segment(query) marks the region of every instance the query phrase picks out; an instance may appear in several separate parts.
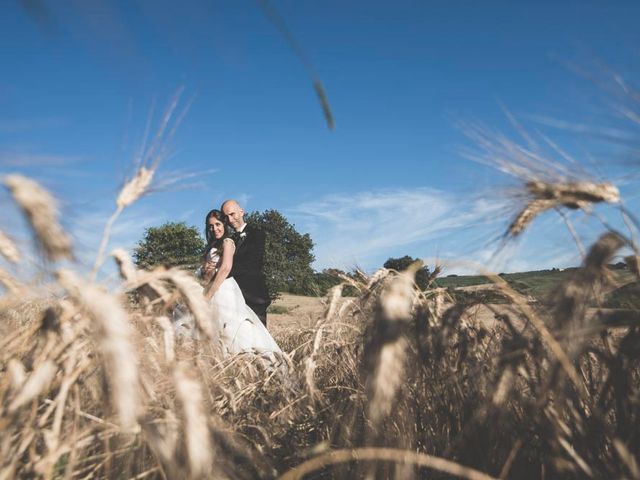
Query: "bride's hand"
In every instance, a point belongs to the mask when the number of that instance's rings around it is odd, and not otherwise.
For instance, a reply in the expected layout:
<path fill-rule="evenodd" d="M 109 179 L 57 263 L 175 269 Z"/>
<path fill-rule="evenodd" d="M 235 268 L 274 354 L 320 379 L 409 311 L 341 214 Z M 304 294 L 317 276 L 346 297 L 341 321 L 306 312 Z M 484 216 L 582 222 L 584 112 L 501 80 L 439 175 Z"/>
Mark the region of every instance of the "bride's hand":
<path fill-rule="evenodd" d="M 215 271 L 215 263 L 210 261 L 205 262 L 205 263 L 203 267 L 203 277 L 207 280 L 211 279 Z"/>
<path fill-rule="evenodd" d="M 213 294 L 211 291 L 210 285 L 204 288 L 203 295 L 204 297 L 207 302 L 210 301 L 213 296 Z"/>

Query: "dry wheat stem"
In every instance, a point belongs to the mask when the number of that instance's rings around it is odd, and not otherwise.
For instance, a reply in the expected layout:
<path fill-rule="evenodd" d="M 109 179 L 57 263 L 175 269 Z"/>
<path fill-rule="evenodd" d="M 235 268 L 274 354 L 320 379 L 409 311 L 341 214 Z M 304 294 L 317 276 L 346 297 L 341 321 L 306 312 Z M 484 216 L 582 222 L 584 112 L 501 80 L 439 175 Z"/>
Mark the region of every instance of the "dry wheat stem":
<path fill-rule="evenodd" d="M 620 205 L 621 217 L 629 233 L 629 238 L 632 250 L 637 252 L 639 249 L 637 239 L 638 230 L 640 227 L 637 223 L 635 223 L 631 213 L 626 210 L 622 204 Z"/>
<path fill-rule="evenodd" d="M 96 277 L 98 271 L 103 262 L 104 252 L 106 248 L 110 235 L 111 230 L 114 223 L 121 213 L 123 209 L 123 207 L 118 206 L 112 215 L 110 216 L 105 225 L 94 264 L 92 270 L 90 274 L 90 280 L 94 281 Z"/>
<path fill-rule="evenodd" d="M 325 318 L 330 321 L 333 317 L 335 313 L 336 307 L 341 299 L 344 286 L 344 284 L 340 284 L 330 288 L 327 294 L 328 302 L 328 306 L 325 313 Z"/>
<path fill-rule="evenodd" d="M 617 251 L 625 244 L 625 240 L 617 234 L 609 232 L 600 236 L 597 242 L 592 245 L 584 261 L 581 269 L 575 271 L 570 278 L 559 287 L 552 297 L 555 303 L 553 310 L 556 319 L 562 319 L 562 329 L 571 332 L 585 326 L 588 321 L 587 312 L 587 305 L 592 301 L 600 298 L 607 283 L 609 275 L 607 266 Z M 581 350 L 584 343 L 577 337 L 566 343 L 566 349 L 570 358 L 574 358 Z"/>
<path fill-rule="evenodd" d="M 373 373 L 368 383 L 368 394 L 369 398 L 368 415 L 372 422 L 375 428 L 378 428 L 383 420 L 390 414 L 396 394 L 404 380 L 404 367 L 408 345 L 407 339 L 401 336 L 397 339 L 382 346 L 378 353 L 376 366 Z"/>
<path fill-rule="evenodd" d="M 625 444 L 618 438 L 613 439 L 613 445 L 618 455 L 627 468 L 632 478 L 636 479 L 640 479 L 640 467 L 636 458 L 629 450 Z"/>
<path fill-rule="evenodd" d="M 499 478 L 501 480 L 506 480 L 512 465 L 516 458 L 517 454 L 521 448 L 524 442 L 520 437 L 514 443 L 504 464 L 501 470 Z"/>
<path fill-rule="evenodd" d="M 108 243 L 113 225 L 124 209 L 132 204 L 146 192 L 153 178 L 154 173 L 154 169 L 147 169 L 142 165 L 134 177 L 123 186 L 116 201 L 116 209 L 107 221 L 105 225 L 92 271 L 90 277 L 93 281 L 104 260 L 104 253 Z"/>
<path fill-rule="evenodd" d="M 9 405 L 7 409 L 9 413 L 13 413 L 45 391 L 53 380 L 57 371 L 57 365 L 49 359 L 38 365 L 36 368 L 26 380 L 22 388 Z"/>
<path fill-rule="evenodd" d="M 172 324 L 170 320 L 165 316 L 161 316 L 156 318 L 156 320 L 161 327 L 163 331 L 163 337 L 165 353 L 165 361 L 170 364 L 174 361 L 175 357 L 175 340 L 174 329 Z"/>
<path fill-rule="evenodd" d="M 60 387 L 59 393 L 55 401 L 57 405 L 52 428 L 53 435 L 57 438 L 59 437 L 61 430 L 64 411 L 66 404 L 66 399 L 70 389 L 75 383 L 81 374 L 90 364 L 89 359 L 83 358 L 76 367 L 67 374 L 63 380 Z"/>
<path fill-rule="evenodd" d="M 4 256 L 7 260 L 15 264 L 17 264 L 20 260 L 20 253 L 15 244 L 5 233 L 0 230 L 0 255 Z"/>
<path fill-rule="evenodd" d="M 309 395 L 308 394 L 304 394 L 293 401 L 289 403 L 279 410 L 270 414 L 269 418 L 271 419 L 275 419 L 276 418 L 281 414 L 303 400 L 309 397 Z"/>
<path fill-rule="evenodd" d="M 141 423 L 145 438 L 151 449 L 161 462 L 163 466 L 169 470 L 165 476 L 171 478 L 169 474 L 174 467 L 174 458 L 179 437 L 179 423 L 177 418 L 172 410 L 164 409 L 164 418 L 162 421 L 146 422 Z"/>
<path fill-rule="evenodd" d="M 321 345 L 322 335 L 324 325 L 320 319 L 314 339 L 313 347 L 311 352 L 304 361 L 305 368 L 304 375 L 306 387 L 311 398 L 319 398 L 319 393 L 315 385 L 314 376 L 315 370 L 317 366 L 316 358 Z"/>
<path fill-rule="evenodd" d="M 479 471 L 442 458 L 422 453 L 398 449 L 369 447 L 365 448 L 338 450 L 329 452 L 306 461 L 290 470 L 280 477 L 279 480 L 298 480 L 310 473 L 337 463 L 367 461 L 388 461 L 400 463 L 408 463 L 429 468 L 458 477 L 470 480 L 498 480 L 493 477 Z"/>
<path fill-rule="evenodd" d="M 170 122 L 179 104 L 181 96 L 185 87 L 179 87 L 170 100 L 169 105 L 161 119 L 157 132 L 148 149 L 141 156 L 140 162 L 143 166 L 152 160 L 152 158 L 156 159 L 151 163 L 151 169 L 155 170 L 157 166 L 162 158 L 162 154 L 164 150 L 163 144 L 170 140 L 173 136 L 178 126 L 188 110 L 188 104 L 170 129 Z M 169 127 L 169 133 L 164 135 Z"/>
<path fill-rule="evenodd" d="M 8 292 L 15 296 L 21 295 L 24 291 L 24 286 L 18 281 L 9 273 L 0 267 L 0 286 L 4 286 Z"/>
<path fill-rule="evenodd" d="M 372 328 L 371 337 L 365 346 L 365 356 L 370 358 L 369 363 L 373 363 L 373 371 L 368 373 L 367 388 L 369 401 L 368 408 L 368 415 L 376 429 L 380 426 L 381 422 L 389 415 L 397 392 L 404 379 L 404 369 L 408 342 L 402 330 L 404 325 L 411 320 L 411 311 L 415 295 L 413 286 L 415 273 L 421 266 L 423 262 L 417 262 L 406 271 L 383 279 L 384 288 L 378 299 L 377 311 Z"/>
<path fill-rule="evenodd" d="M 212 465 L 214 452 L 203 403 L 204 399 L 200 383 L 186 375 L 186 367 L 179 365 L 174 370 L 173 378 L 177 397 L 182 407 L 182 413 L 184 417 L 184 431 L 186 439 L 190 471 L 193 476 L 197 478 L 203 476 L 208 473 Z"/>
<path fill-rule="evenodd" d="M 36 239 L 48 258 L 52 260 L 67 258 L 72 258 L 72 245 L 69 237 L 60 225 L 58 218 L 57 202 L 49 193 L 36 182 L 20 175 L 14 174 L 5 177 L 4 182 L 9 189 L 15 201 L 21 208 L 30 224 Z"/>
<path fill-rule="evenodd" d="M 562 437 L 558 437 L 558 442 L 567 453 L 575 462 L 578 466 L 589 478 L 593 478 L 594 476 L 593 472 L 587 463 L 576 451 L 573 446 L 569 441 Z"/>
<path fill-rule="evenodd" d="M 75 299 L 90 312 L 95 324 L 96 337 L 105 360 L 110 376 L 112 401 L 117 410 L 121 425 L 126 429 L 133 429 L 137 424 L 137 417 L 142 411 L 138 381 L 138 358 L 134 347 L 131 342 L 132 332 L 128 322 L 127 314 L 114 298 L 94 285 L 82 280 L 73 272 L 61 269 L 58 273 L 58 280 L 71 295 Z"/>
<path fill-rule="evenodd" d="M 484 271 L 479 272 L 488 278 L 492 281 L 509 297 L 518 307 L 538 332 L 543 340 L 551 350 L 556 357 L 578 391 L 584 398 L 588 398 L 588 394 L 574 366 L 564 351 L 562 347 L 549 331 L 542 321 L 529 306 L 524 298 L 517 292 L 510 287 L 506 281 L 497 275 Z"/>
<path fill-rule="evenodd" d="M 6 371 L 9 377 L 10 388 L 16 391 L 23 385 L 27 378 L 26 370 L 22 362 L 15 358 L 11 358 L 7 364 Z"/>
<path fill-rule="evenodd" d="M 574 241 L 582 259 L 586 258 L 586 251 L 576 231 L 571 222 L 565 213 L 560 209 L 556 207 L 556 210 L 563 220 L 568 230 Z"/>
<path fill-rule="evenodd" d="M 161 467 L 153 467 L 135 476 L 130 478 L 129 480 L 140 480 L 149 476 L 159 471 Z"/>
<path fill-rule="evenodd" d="M 484 152 L 483 154 L 467 152 L 465 156 L 475 161 L 492 167 L 508 175 L 521 179 L 560 178 L 571 178 L 573 172 L 568 168 L 560 163 L 551 161 L 534 152 L 530 149 L 526 149 L 503 136 L 489 131 L 483 127 L 470 125 L 464 128 L 468 137 L 475 141 Z M 537 148 L 536 144 L 531 146 Z"/>
<path fill-rule="evenodd" d="M 221 329 L 214 329 L 212 322 L 217 321 L 217 316 L 205 299 L 202 293 L 202 286 L 190 275 L 186 272 L 178 269 L 170 269 L 161 276 L 175 285 L 185 300 L 189 309 L 193 314 L 199 329 L 211 342 L 215 349 L 219 349 L 217 334 Z"/>
<path fill-rule="evenodd" d="M 117 265 L 122 279 L 127 283 L 134 283 L 137 278 L 137 270 L 130 257 L 126 251 L 122 248 L 119 248 L 112 250 L 111 255 L 115 260 Z"/>

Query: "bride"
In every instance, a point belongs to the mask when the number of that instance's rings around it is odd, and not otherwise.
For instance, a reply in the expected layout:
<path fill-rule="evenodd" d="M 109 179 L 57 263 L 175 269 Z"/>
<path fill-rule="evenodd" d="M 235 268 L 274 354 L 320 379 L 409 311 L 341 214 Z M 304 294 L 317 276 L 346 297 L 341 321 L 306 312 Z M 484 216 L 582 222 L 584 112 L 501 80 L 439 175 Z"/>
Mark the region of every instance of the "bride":
<path fill-rule="evenodd" d="M 233 259 L 236 247 L 234 241 L 231 237 L 231 230 L 222 211 L 213 209 L 207 214 L 205 218 L 207 247 L 204 259 L 203 276 L 207 284 L 204 290 L 205 297 L 217 312 L 218 319 L 217 324 L 220 329 L 220 336 L 223 347 L 228 354 L 236 354 L 246 352 L 256 353 L 274 363 L 279 363 L 278 358 L 282 353 L 280 348 L 255 313 L 247 305 L 239 287 L 234 278 L 229 276 L 233 263 Z"/>

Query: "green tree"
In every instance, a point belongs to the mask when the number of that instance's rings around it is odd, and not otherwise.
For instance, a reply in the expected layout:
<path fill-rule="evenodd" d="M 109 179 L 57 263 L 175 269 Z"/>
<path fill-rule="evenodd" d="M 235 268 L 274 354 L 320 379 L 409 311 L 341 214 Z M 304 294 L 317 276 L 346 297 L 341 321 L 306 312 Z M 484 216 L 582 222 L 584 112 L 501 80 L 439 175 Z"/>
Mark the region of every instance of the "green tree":
<path fill-rule="evenodd" d="M 383 264 L 384 268 L 400 271 L 406 270 L 409 266 L 419 260 L 408 256 L 397 258 L 390 258 Z M 430 273 L 427 266 L 424 266 L 416 272 L 415 282 L 418 287 L 423 290 L 428 287 Z"/>
<path fill-rule="evenodd" d="M 169 222 L 157 227 L 151 227 L 146 230 L 144 236 L 138 243 L 133 255 L 136 265 L 140 268 L 149 268 L 159 265 L 170 267 L 178 266 L 187 269 L 194 269 L 200 265 L 202 256 L 206 245 L 197 228 L 193 226 L 188 226 L 183 222 L 177 223 Z"/>
<path fill-rule="evenodd" d="M 276 298 L 279 291 L 300 294 L 311 294 L 315 286 L 314 272 L 311 265 L 315 258 L 312 252 L 313 248 L 313 242 L 309 234 L 300 234 L 290 222 L 280 213 L 276 210 L 266 210 L 262 212 L 252 212 L 244 218 L 246 222 L 265 232 L 266 237 L 265 256 L 265 273 L 268 289 L 272 298 Z"/>

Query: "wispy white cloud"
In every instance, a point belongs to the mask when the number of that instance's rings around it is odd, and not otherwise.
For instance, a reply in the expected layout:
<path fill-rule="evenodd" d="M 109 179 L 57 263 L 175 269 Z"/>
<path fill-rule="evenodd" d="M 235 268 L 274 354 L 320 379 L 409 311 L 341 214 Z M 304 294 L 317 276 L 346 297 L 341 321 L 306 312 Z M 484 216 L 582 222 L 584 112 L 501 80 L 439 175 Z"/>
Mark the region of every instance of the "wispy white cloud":
<path fill-rule="evenodd" d="M 61 155 L 39 152 L 35 152 L 31 150 L 19 149 L 6 149 L 0 151 L 0 167 L 61 167 L 79 163 L 84 159 L 76 156 Z"/>
<path fill-rule="evenodd" d="M 144 231 L 149 227 L 159 225 L 169 220 L 156 209 L 139 205 L 124 212 L 113 225 L 107 249 L 107 253 L 116 248 L 123 248 L 131 253 L 137 242 L 143 237 Z M 89 212 L 75 215 L 69 223 L 69 229 L 74 241 L 76 252 L 79 262 L 87 267 L 92 265 L 102 237 L 105 224 L 112 212 L 105 204 L 104 208 L 93 209 Z"/>
<path fill-rule="evenodd" d="M 452 194 L 433 189 L 398 189 L 360 192 L 352 194 L 329 195 L 317 200 L 304 203 L 285 212 L 299 231 L 308 232 L 315 242 L 316 268 L 335 267 L 349 269 L 355 266 L 370 270 L 380 267 L 386 258 L 407 255 L 426 259 L 433 263 L 438 259 L 446 263 L 448 273 L 474 273 L 480 267 L 496 272 L 512 272 L 579 265 L 581 261 L 580 253 L 562 218 L 553 212 L 541 216 L 521 238 L 504 243 L 502 235 L 513 215 L 514 206 L 506 200 L 498 201 L 489 196 L 476 197 Z M 575 211 L 570 217 L 586 249 L 604 231 L 597 219 Z"/>
<path fill-rule="evenodd" d="M 357 264 L 365 268 L 380 266 L 380 259 L 385 259 L 400 247 L 412 246 L 419 250 L 419 245 L 444 236 L 451 232 L 483 219 L 490 219 L 492 213 L 502 208 L 500 204 L 480 199 L 461 201 L 444 192 L 432 189 L 397 189 L 391 190 L 360 192 L 350 195 L 330 195 L 316 201 L 303 203 L 287 212 L 299 230 L 310 233 L 316 244 L 316 268 L 332 266 L 347 268 Z"/>
<path fill-rule="evenodd" d="M 485 271 L 496 273 L 509 272 L 519 272 L 532 271 L 553 268 L 561 268 L 578 265 L 581 261 L 580 252 L 570 243 L 551 248 L 539 241 L 529 242 L 510 242 L 500 248 L 496 245 L 463 251 L 459 250 L 446 251 L 442 256 L 444 268 L 444 275 L 453 273 L 458 274 L 479 274 Z"/>

